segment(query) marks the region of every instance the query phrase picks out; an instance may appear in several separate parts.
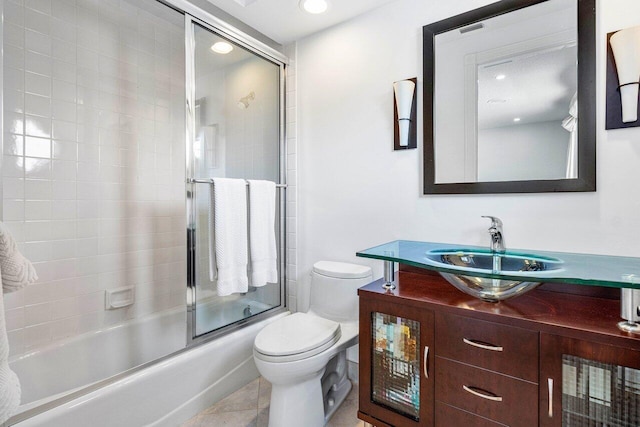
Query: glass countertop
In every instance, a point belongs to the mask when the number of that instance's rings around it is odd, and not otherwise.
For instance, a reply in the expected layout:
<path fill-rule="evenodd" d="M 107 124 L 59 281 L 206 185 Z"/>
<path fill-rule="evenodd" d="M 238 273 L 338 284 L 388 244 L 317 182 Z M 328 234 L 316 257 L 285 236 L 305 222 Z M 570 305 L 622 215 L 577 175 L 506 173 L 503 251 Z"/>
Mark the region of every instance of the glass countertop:
<path fill-rule="evenodd" d="M 356 256 L 396 262 L 435 271 L 472 276 L 499 279 L 567 283 L 585 285 L 640 289 L 640 258 L 555 252 L 531 250 L 508 249 L 503 253 L 493 253 L 486 247 L 456 244 L 398 240 L 357 252 Z M 551 266 L 550 269 L 534 271 L 510 271 L 465 267 L 447 264 L 434 259 L 442 253 L 456 254 L 465 253 L 476 255 L 494 255 L 519 258 L 530 258 Z"/>

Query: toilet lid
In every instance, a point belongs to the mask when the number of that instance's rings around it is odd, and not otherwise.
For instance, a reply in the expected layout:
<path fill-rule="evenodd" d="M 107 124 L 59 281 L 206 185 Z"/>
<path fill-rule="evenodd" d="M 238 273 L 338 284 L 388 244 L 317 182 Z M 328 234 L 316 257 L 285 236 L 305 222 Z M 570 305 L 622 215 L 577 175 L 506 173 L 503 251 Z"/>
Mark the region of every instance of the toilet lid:
<path fill-rule="evenodd" d="M 309 357 L 318 353 L 329 347 L 339 340 L 341 333 L 340 324 L 330 320 L 304 313 L 295 313 L 271 323 L 259 332 L 255 340 L 254 347 L 257 352 L 269 356 L 289 356 L 298 354 L 302 357 Z"/>
<path fill-rule="evenodd" d="M 313 271 L 318 274 L 334 278 L 345 279 L 352 279 L 365 278 L 371 276 L 372 272 L 370 267 L 348 263 L 329 261 L 318 261 L 313 266 Z"/>

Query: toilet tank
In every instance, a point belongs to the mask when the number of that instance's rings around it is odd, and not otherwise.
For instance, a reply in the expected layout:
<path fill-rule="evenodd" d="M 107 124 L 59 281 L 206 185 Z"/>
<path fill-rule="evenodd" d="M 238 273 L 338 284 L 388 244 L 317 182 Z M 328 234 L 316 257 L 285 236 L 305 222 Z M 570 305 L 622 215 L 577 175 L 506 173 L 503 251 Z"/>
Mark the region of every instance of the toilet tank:
<path fill-rule="evenodd" d="M 319 261 L 314 264 L 311 275 L 310 296 L 310 311 L 322 317 L 337 321 L 358 321 L 358 302 L 357 289 L 373 281 L 371 267 L 354 264 L 329 261 Z"/>

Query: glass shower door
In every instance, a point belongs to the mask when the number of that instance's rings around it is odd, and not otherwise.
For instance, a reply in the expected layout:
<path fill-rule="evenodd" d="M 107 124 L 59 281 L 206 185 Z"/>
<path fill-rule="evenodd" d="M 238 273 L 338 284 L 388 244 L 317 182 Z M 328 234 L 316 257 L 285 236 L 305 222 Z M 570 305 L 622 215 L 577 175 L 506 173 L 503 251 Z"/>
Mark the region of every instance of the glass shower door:
<path fill-rule="evenodd" d="M 191 303 L 192 339 L 262 313 L 282 305 L 283 295 L 281 283 L 284 276 L 282 269 L 283 242 L 281 238 L 284 188 L 277 188 L 275 231 L 277 238 L 279 281 L 259 287 L 250 287 L 248 292 L 222 296 L 218 295 L 216 279 L 210 277 L 209 265 L 210 249 L 209 236 L 210 185 L 206 181 L 215 177 L 268 180 L 277 183 L 282 182 L 281 130 L 281 87 L 282 65 L 271 61 L 198 23 L 193 22 L 193 60 L 190 119 L 191 131 L 187 176 L 197 182 L 189 184 L 191 213 L 190 233 L 191 237 Z"/>

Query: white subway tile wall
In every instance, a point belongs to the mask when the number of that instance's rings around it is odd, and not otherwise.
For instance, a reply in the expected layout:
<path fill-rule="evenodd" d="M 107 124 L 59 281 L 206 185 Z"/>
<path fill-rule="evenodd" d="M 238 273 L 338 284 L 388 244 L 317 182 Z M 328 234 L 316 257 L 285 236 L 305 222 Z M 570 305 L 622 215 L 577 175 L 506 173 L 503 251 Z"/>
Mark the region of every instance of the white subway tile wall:
<path fill-rule="evenodd" d="M 295 42 L 285 46 L 284 52 L 289 61 L 286 78 L 286 110 L 287 166 L 287 200 L 286 213 L 287 283 L 287 292 L 288 306 L 291 311 L 297 311 L 298 303 L 297 297 L 298 293 L 297 272 L 297 221 L 297 173 L 297 131 L 296 124 L 297 120 L 296 95 L 296 58 L 297 46 Z"/>
<path fill-rule="evenodd" d="M 151 313 L 185 305 L 186 271 L 184 84 L 184 21 L 182 15 L 153 0 L 5 0 L 3 34 L 4 133 L 3 138 L 3 218 L 25 255 L 33 261 L 40 278 L 34 285 L 5 297 L 7 324 L 12 357 L 51 343 Z M 105 289 L 135 286 L 135 304 L 123 309 L 105 311 Z"/>

